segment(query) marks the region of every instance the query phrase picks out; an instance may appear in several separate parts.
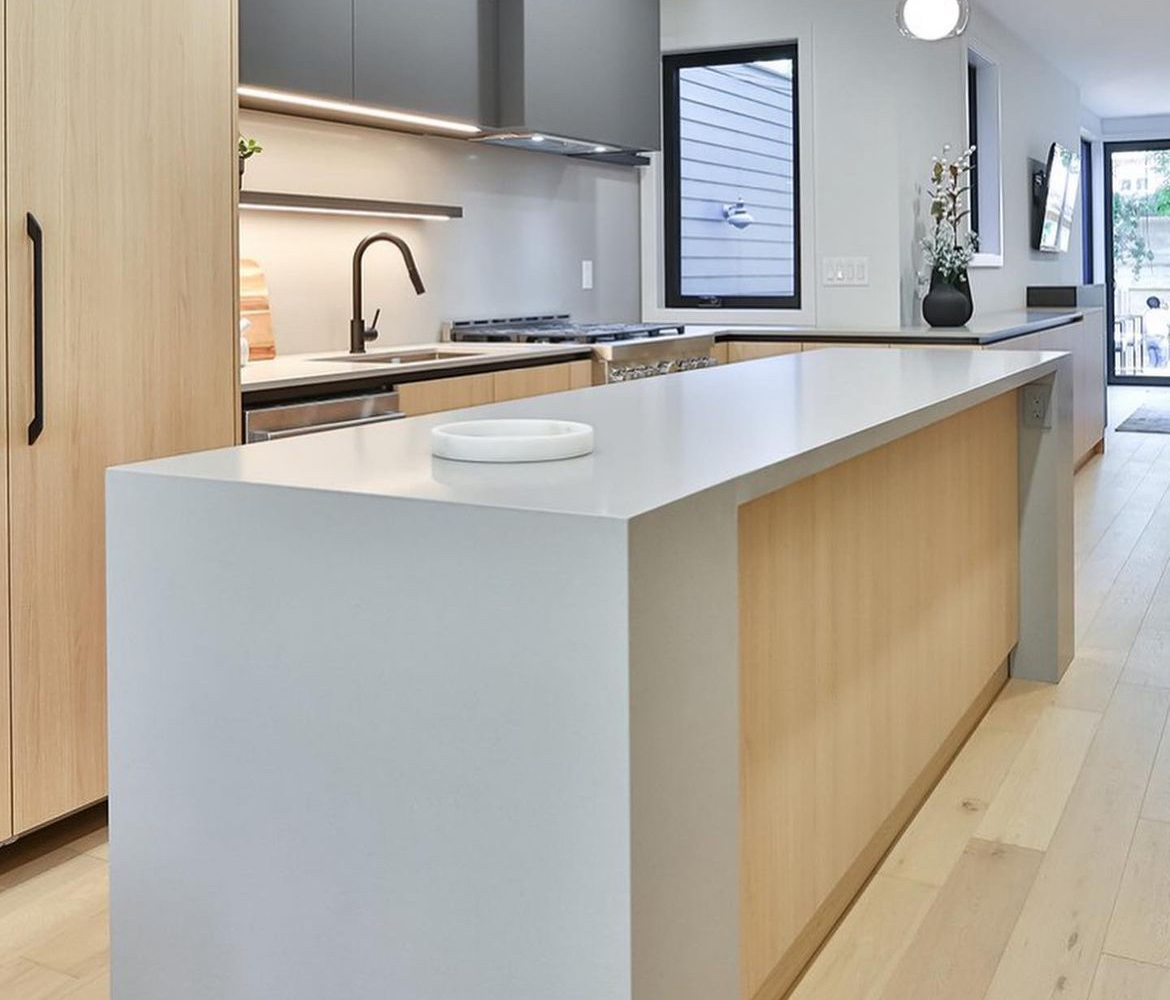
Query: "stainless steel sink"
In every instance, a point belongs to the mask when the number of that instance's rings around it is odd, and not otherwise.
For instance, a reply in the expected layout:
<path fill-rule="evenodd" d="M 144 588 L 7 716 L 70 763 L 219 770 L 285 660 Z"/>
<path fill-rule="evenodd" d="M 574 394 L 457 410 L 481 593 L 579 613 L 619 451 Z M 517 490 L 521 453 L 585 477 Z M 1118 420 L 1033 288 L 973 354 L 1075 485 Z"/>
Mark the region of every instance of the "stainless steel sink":
<path fill-rule="evenodd" d="M 324 362 L 351 363 L 363 363 L 383 365 L 402 365 L 473 358 L 483 356 L 486 352 L 444 349 L 373 352 L 359 355 L 332 356 L 318 358 L 313 360 Z"/>

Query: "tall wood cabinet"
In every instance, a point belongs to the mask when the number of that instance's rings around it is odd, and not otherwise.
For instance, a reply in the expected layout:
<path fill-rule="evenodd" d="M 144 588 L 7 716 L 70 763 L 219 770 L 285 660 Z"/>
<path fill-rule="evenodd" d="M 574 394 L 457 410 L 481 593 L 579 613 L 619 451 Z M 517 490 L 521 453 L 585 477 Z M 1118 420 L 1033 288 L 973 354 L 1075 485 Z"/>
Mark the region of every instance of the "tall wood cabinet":
<path fill-rule="evenodd" d="M 7 27 L 4 43 L 6 350 L 2 356 L 7 460 L 0 472 L 0 554 L 8 563 L 0 579 L 0 796 L 0 841 L 23 833 L 106 796 L 104 473 L 109 465 L 231 444 L 236 436 L 235 231 L 235 12 L 233 0 L 104 0 L 3 0 Z"/>

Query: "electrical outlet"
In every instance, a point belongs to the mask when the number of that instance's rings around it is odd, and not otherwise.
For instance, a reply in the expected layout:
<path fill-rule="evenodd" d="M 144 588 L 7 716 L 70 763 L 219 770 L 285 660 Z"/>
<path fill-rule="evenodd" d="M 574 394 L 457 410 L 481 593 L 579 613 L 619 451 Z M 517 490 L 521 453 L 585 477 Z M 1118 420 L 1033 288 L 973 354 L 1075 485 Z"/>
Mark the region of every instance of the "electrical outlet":
<path fill-rule="evenodd" d="M 594 286 L 594 264 L 592 260 L 587 259 L 582 261 L 582 290 L 593 290 Z"/>
<path fill-rule="evenodd" d="M 865 287 L 869 285 L 869 257 L 824 257 L 823 262 L 823 283 L 828 286 L 847 287 Z"/>
<path fill-rule="evenodd" d="M 1022 391 L 1023 423 L 1025 427 L 1037 429 L 1048 429 L 1052 426 L 1051 415 L 1052 385 L 1044 383 L 1033 383 L 1025 386 Z"/>

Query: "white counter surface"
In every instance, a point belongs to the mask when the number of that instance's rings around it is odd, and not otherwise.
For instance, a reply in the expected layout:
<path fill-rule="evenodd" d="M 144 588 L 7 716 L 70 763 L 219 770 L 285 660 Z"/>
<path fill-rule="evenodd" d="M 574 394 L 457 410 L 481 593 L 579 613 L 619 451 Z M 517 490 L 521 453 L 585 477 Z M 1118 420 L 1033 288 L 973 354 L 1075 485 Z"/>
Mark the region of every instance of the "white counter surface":
<path fill-rule="evenodd" d="M 830 349 L 111 470 L 107 486 L 110 772 L 115 801 L 111 879 L 112 975 L 118 1000 L 316 1000 L 340 991 L 347 1000 L 722 1000 L 742 995 L 740 521 L 743 504 L 1035 380 L 1049 401 L 1047 427 L 1019 426 L 1019 640 L 1010 669 L 1022 679 L 1058 680 L 1073 653 L 1072 362 L 1067 354 L 1024 351 Z M 431 459 L 428 433 L 437 422 L 490 415 L 565 417 L 594 424 L 598 448 L 591 457 L 541 465 L 484 467 Z M 949 529 L 958 511 L 943 511 L 925 531 Z M 951 614 L 947 593 L 922 614 Z M 831 567 L 849 574 L 848 552 Z"/>
<path fill-rule="evenodd" d="M 304 354 L 278 355 L 275 359 L 250 362 L 241 368 L 241 388 L 245 394 L 255 391 L 335 383 L 399 375 L 416 379 L 457 375 L 467 369 L 482 369 L 486 364 L 506 368 L 519 362 L 546 361 L 551 364 L 589 356 L 588 348 L 580 345 L 519 345 L 430 343 L 406 345 L 379 345 L 375 342 L 368 347 L 368 354 L 375 356 L 388 353 L 403 354 L 418 351 L 439 351 L 448 356 L 439 360 L 418 363 L 382 364 L 371 361 L 354 361 L 347 352 L 316 352 Z"/>
<path fill-rule="evenodd" d="M 1079 321 L 1089 309 L 1080 308 L 1075 310 L 1020 309 L 976 314 L 966 326 L 955 328 L 933 328 L 922 325 L 894 327 L 849 328 L 770 325 L 764 326 L 688 326 L 688 332 L 712 333 L 723 339 L 749 340 L 753 339 L 798 341 L 819 343 L 837 341 L 847 342 L 870 341 L 897 344 L 946 344 L 984 346 Z"/>
<path fill-rule="evenodd" d="M 450 355 L 467 355 L 428 362 L 407 364 L 383 364 L 350 360 L 347 352 L 318 352 L 279 356 L 275 359 L 251 362 L 241 369 L 241 387 L 245 394 L 268 390 L 328 384 L 399 375 L 410 380 L 444 377 L 487 366 L 502 369 L 539 360 L 552 364 L 589 356 L 588 345 L 458 344 L 432 343 L 405 345 L 370 345 L 369 354 L 438 350 Z M 758 340 L 816 343 L 878 342 L 898 345 L 931 344 L 985 346 L 1075 322 L 1084 317 L 1085 309 L 1059 310 L 1022 309 L 976 315 L 967 326 L 951 329 L 936 329 L 923 326 L 854 328 L 771 325 L 753 326 L 688 325 L 683 337 L 714 335 L 721 340 Z"/>
<path fill-rule="evenodd" d="M 733 480 L 789 465 L 806 476 L 817 462 L 840 461 L 1054 371 L 1059 355 L 1020 351 L 945 351 L 837 349 L 794 355 L 628 384 L 600 387 L 419 418 L 165 460 L 131 467 L 131 472 L 381 496 L 389 498 L 623 519 L 632 518 Z M 429 431 L 435 425 L 473 417 L 533 417 L 582 421 L 596 427 L 596 452 L 589 457 L 547 464 L 487 467 L 432 458 Z"/>

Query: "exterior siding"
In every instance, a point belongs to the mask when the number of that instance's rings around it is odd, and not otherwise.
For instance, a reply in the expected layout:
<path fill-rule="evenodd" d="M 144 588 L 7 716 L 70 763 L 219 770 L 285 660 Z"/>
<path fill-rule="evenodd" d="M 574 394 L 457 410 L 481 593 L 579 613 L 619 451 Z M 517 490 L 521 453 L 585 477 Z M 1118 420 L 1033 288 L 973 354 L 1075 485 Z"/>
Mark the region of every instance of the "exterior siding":
<path fill-rule="evenodd" d="M 679 78 L 680 116 L 681 269 L 682 292 L 686 295 L 749 296 L 792 296 L 795 291 L 795 257 L 796 249 L 792 80 L 756 64 L 683 68 Z M 724 219 L 724 207 L 742 198 L 755 222 L 745 230 L 737 230 Z"/>

